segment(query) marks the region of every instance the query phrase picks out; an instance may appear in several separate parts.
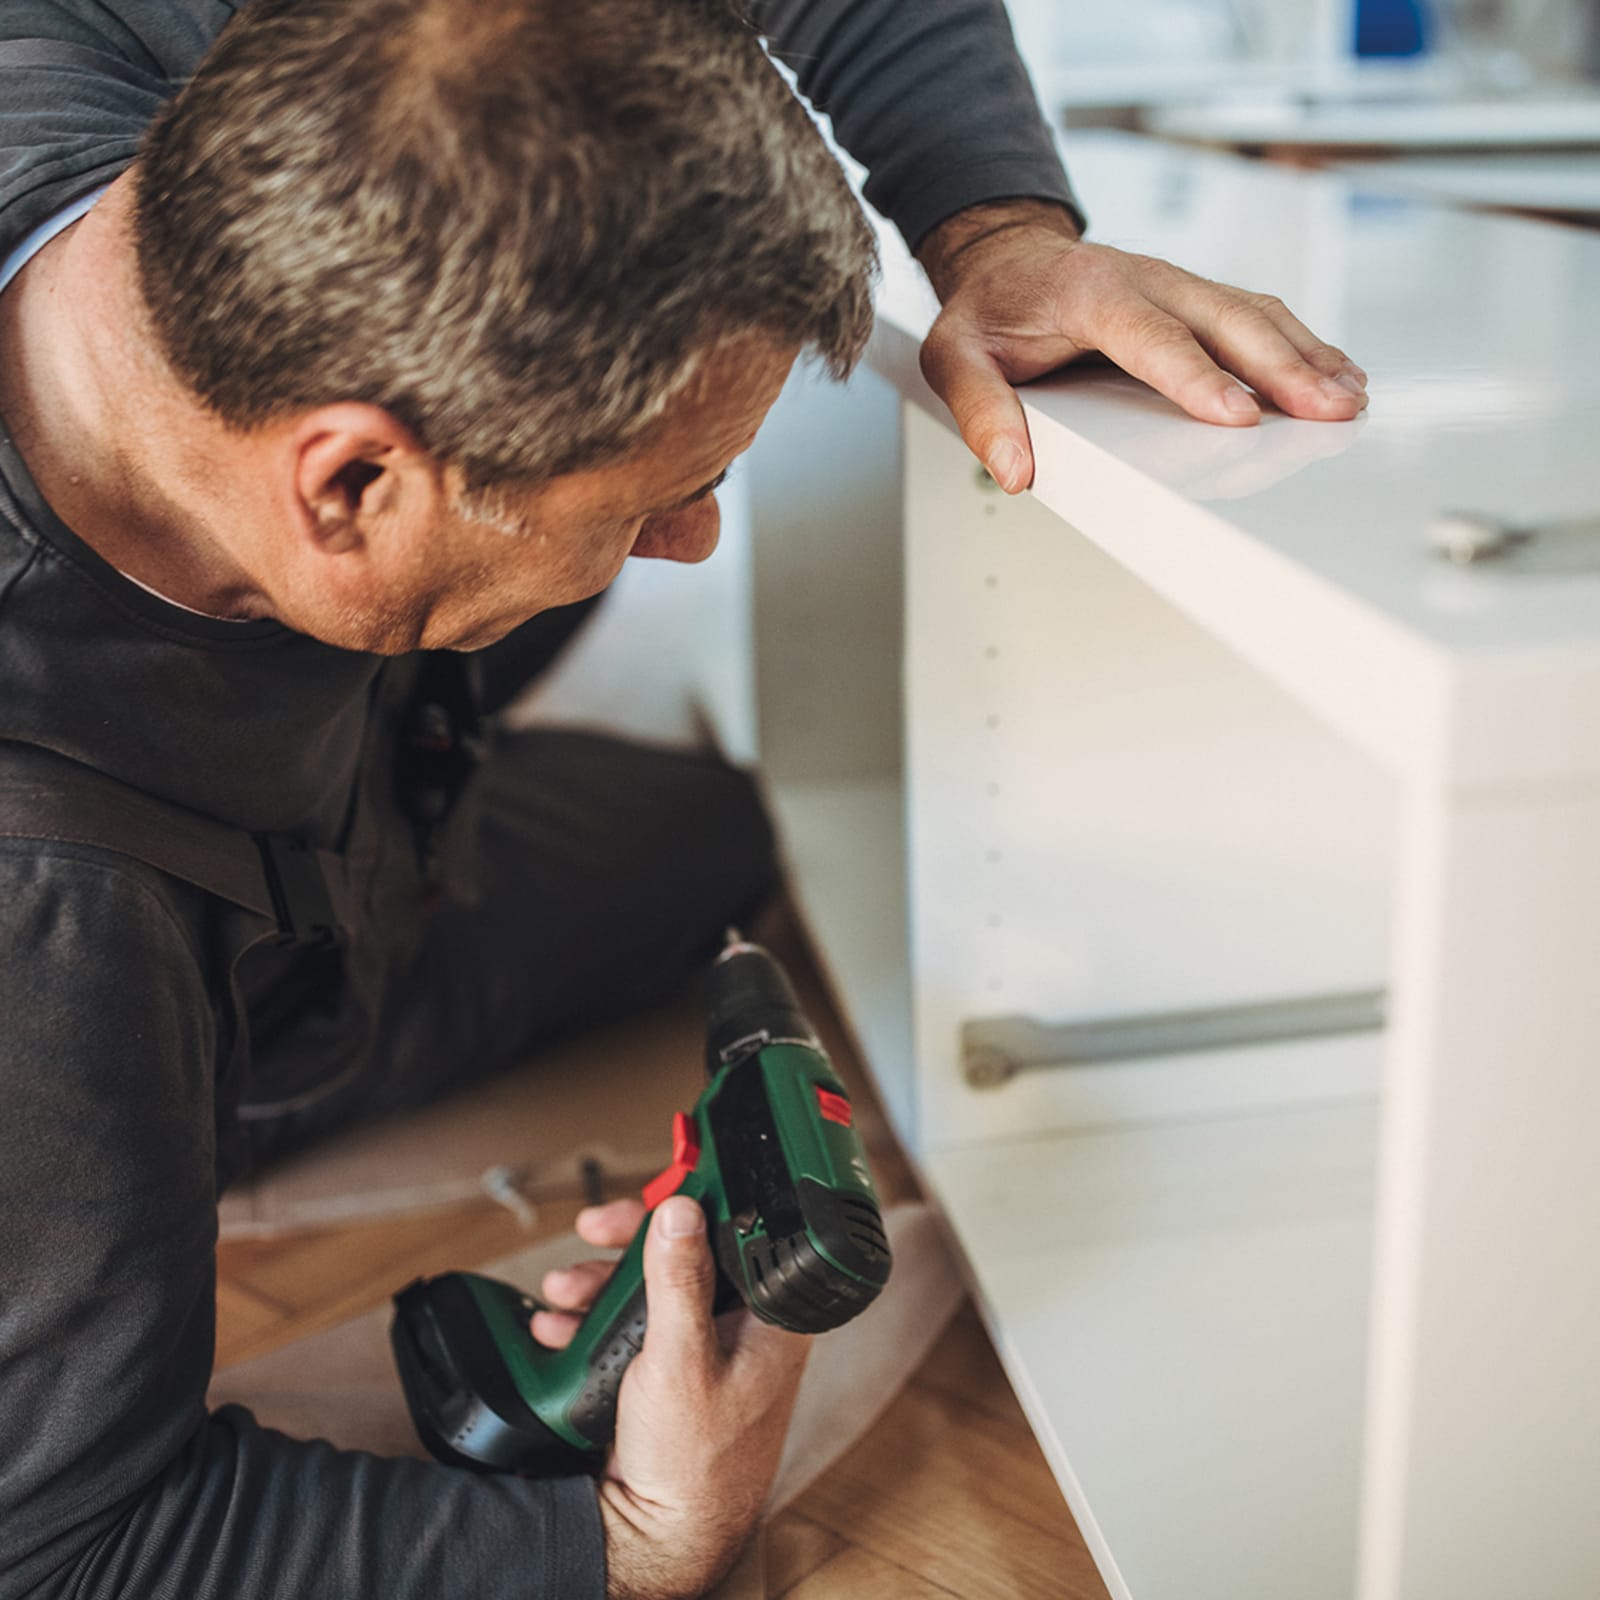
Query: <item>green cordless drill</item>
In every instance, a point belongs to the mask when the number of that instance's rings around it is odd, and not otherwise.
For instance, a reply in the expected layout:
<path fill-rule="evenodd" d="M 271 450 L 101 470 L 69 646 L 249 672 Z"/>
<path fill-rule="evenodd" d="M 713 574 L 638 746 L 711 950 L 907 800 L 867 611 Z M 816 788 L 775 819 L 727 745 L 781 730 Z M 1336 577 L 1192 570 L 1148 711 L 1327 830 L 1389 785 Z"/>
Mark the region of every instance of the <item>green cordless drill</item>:
<path fill-rule="evenodd" d="M 708 1082 L 692 1113 L 675 1115 L 672 1162 L 643 1192 L 649 1209 L 677 1192 L 695 1198 L 705 1210 L 718 1271 L 717 1310 L 743 1302 L 766 1321 L 800 1333 L 824 1332 L 853 1318 L 877 1296 L 890 1275 L 891 1255 L 852 1107 L 779 965 L 768 952 L 731 932 L 709 975 Z M 468 1272 L 420 1279 L 396 1296 L 391 1338 L 406 1398 L 421 1441 L 440 1460 L 481 1470 L 544 1476 L 599 1470 L 614 1432 L 618 1392 L 627 1366 L 642 1347 L 647 1322 L 642 1253 L 648 1215 L 568 1347 L 558 1351 L 535 1342 L 528 1321 L 539 1303 L 511 1285 Z"/>

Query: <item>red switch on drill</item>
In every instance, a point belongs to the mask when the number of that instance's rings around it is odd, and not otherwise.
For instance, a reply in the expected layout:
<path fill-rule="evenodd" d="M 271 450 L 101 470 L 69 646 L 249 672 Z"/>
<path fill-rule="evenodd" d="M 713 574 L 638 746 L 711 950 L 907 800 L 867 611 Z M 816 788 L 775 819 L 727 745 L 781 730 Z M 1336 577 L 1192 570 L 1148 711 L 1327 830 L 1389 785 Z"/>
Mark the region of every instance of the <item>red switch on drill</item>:
<path fill-rule="evenodd" d="M 664 1200 L 678 1190 L 697 1165 L 700 1155 L 695 1122 L 689 1115 L 678 1112 L 674 1114 L 672 1143 L 672 1162 L 660 1174 L 643 1188 L 642 1197 L 646 1207 L 653 1210 Z"/>

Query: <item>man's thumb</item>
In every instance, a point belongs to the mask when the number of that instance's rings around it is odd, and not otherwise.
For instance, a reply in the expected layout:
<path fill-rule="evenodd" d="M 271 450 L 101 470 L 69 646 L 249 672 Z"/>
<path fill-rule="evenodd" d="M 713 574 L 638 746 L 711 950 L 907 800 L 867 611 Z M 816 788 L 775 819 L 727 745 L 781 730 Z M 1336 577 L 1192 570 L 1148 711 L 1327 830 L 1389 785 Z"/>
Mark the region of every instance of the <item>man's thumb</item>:
<path fill-rule="evenodd" d="M 679 1370 L 709 1363 L 717 1348 L 711 1313 L 714 1285 L 714 1267 L 707 1240 L 705 1216 L 697 1201 L 681 1195 L 664 1199 L 652 1218 L 644 1249 L 644 1271 L 648 1313 L 646 1345 L 654 1359 Z"/>

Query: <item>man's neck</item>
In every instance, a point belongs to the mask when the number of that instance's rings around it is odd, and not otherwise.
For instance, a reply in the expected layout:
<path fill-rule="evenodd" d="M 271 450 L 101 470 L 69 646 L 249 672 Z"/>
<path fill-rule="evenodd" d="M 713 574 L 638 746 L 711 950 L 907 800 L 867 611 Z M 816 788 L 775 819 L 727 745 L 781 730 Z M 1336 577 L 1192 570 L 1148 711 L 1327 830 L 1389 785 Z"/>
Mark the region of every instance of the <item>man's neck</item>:
<path fill-rule="evenodd" d="M 211 486 L 231 479 L 217 458 L 240 445 L 175 378 L 155 344 L 138 282 L 132 235 L 132 180 L 119 180 L 84 218 L 44 246 L 0 298 L 0 413 L 43 496 L 65 523 L 109 563 L 146 586 L 192 609 L 216 616 L 263 616 L 269 609 L 226 536 L 237 523 Z"/>

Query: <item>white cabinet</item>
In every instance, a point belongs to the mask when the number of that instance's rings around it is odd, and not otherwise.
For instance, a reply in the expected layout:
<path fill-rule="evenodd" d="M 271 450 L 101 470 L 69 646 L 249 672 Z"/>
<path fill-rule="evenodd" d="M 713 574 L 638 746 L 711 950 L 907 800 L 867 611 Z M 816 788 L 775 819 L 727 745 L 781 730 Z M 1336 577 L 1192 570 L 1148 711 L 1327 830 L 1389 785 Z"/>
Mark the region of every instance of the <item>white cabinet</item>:
<path fill-rule="evenodd" d="M 1277 293 L 1372 372 L 1372 411 L 1355 425 L 1316 425 L 1274 415 L 1250 433 L 1206 428 L 1118 374 L 1082 371 L 1024 392 L 1040 470 L 1032 496 L 1010 502 L 985 484 L 916 373 L 915 350 L 933 307 L 911 264 L 890 237 L 872 377 L 842 400 L 834 466 L 807 486 L 804 515 L 840 528 L 862 483 L 903 482 L 902 566 L 865 560 L 885 625 L 865 642 L 846 539 L 808 569 L 789 544 L 763 605 L 803 608 L 825 653 L 830 593 L 851 616 L 851 689 L 812 706 L 808 739 L 784 741 L 796 643 L 779 677 L 757 627 L 767 750 L 800 896 L 836 988 L 903 1135 L 961 1244 L 1006 1363 L 1115 1596 L 1137 1600 L 1596 1600 L 1600 1576 L 1600 542 L 1535 540 L 1500 563 L 1455 569 L 1427 547 L 1428 519 L 1453 508 L 1532 521 L 1600 512 L 1600 238 L 1365 195 L 1340 183 L 1107 136 L 1073 143 L 1070 163 L 1101 236 Z M 1110 1023 L 1113 1044 L 1140 1026 L 1154 1053 L 1030 1067 L 987 1087 L 969 1049 L 1001 1024 L 1073 1046 L 1108 1038 L 1052 1030 Z M 904 736 L 865 750 L 849 730 L 895 705 Z M 757 587 L 771 554 L 759 459 L 755 477 Z M 1217 1046 L 1214 1034 L 1261 1026 L 1270 1041 Z M 1167 1045 L 1210 1027 L 1212 1049 Z M 790 431 L 765 451 L 812 448 Z"/>

